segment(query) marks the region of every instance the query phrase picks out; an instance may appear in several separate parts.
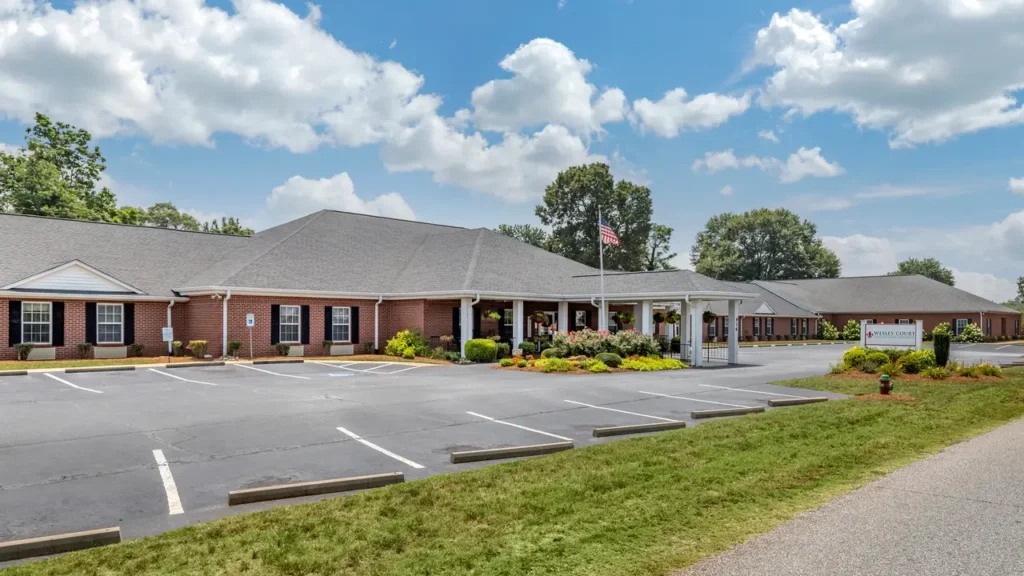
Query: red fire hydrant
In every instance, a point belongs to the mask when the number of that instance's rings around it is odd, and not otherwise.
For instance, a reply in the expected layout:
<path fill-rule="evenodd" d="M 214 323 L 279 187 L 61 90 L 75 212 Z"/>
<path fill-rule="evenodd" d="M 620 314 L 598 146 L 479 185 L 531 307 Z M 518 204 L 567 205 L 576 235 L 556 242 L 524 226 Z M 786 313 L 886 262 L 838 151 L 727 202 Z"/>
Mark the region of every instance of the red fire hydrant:
<path fill-rule="evenodd" d="M 882 374 L 879 381 L 879 388 L 880 394 L 885 395 L 891 394 L 890 393 L 893 388 L 893 385 L 890 381 L 890 377 L 886 374 Z"/>

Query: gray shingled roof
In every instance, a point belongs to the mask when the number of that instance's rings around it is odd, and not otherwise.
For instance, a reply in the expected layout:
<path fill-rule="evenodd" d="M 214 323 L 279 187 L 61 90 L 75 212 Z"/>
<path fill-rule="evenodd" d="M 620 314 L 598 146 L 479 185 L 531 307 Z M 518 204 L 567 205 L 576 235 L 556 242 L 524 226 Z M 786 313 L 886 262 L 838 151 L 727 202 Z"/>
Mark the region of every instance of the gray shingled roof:
<path fill-rule="evenodd" d="M 688 270 L 666 270 L 646 272 L 605 272 L 605 293 L 609 296 L 639 294 L 668 294 L 686 292 L 722 292 L 748 294 L 752 297 L 758 292 L 743 288 L 739 288 L 735 285 L 707 277 Z M 598 294 L 600 290 L 600 277 L 598 271 L 592 269 L 589 274 L 573 276 L 570 285 L 572 293 L 589 294 Z"/>
<path fill-rule="evenodd" d="M 156 228 L 58 219 L 0 213 L 0 235 L 6 243 L 4 254 L 0 259 L 0 286 L 8 285 L 74 260 L 78 260 L 150 295 L 173 296 L 172 290 L 211 265 L 225 253 L 230 253 L 246 244 L 249 239 L 222 235 L 179 231 Z"/>
<path fill-rule="evenodd" d="M 818 317 L 817 313 L 812 310 L 803 308 L 767 290 L 763 289 L 755 283 L 733 282 L 725 282 L 739 292 L 757 293 L 758 297 L 741 301 L 738 310 L 738 316 L 757 316 L 757 310 L 766 302 L 775 312 L 774 316 L 783 317 Z M 711 310 L 720 316 L 726 316 L 728 312 L 728 303 L 724 301 L 711 302 Z"/>
<path fill-rule="evenodd" d="M 778 281 L 754 281 L 754 285 L 788 300 L 801 307 L 821 313 L 870 313 L 913 312 L 917 313 L 968 312 L 1017 313 L 1013 310 L 978 296 L 919 275 L 907 276 L 851 277 L 846 278 Z"/>

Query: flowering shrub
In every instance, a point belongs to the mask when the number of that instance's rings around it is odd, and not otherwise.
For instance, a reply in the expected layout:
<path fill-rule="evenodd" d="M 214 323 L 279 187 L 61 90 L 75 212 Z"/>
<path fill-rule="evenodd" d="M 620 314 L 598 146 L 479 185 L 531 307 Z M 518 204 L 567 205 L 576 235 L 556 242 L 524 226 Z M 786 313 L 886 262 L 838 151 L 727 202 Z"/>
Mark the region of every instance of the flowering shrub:
<path fill-rule="evenodd" d="M 414 356 L 427 356 L 430 352 L 429 342 L 418 331 L 406 329 L 401 331 L 388 341 L 385 350 L 385 354 L 393 356 L 403 356 L 407 348 L 412 348 Z"/>
<path fill-rule="evenodd" d="M 661 347 L 657 339 L 650 335 L 644 335 L 634 330 L 624 330 L 614 334 L 604 331 L 594 331 L 587 328 L 581 331 L 555 334 L 551 345 L 556 351 L 557 356 L 561 357 L 584 356 L 593 357 L 606 352 L 617 354 L 622 357 L 637 355 L 641 356 L 656 355 L 660 353 Z"/>
<path fill-rule="evenodd" d="M 643 356 L 635 356 L 624 359 L 622 367 L 628 370 L 639 371 L 648 371 L 677 370 L 686 368 L 686 364 L 674 359 L 663 359 L 659 357 Z"/>
<path fill-rule="evenodd" d="M 984 340 L 981 330 L 976 324 L 970 323 L 963 327 L 960 334 L 956 339 L 958 342 L 973 343 L 978 343 Z"/>

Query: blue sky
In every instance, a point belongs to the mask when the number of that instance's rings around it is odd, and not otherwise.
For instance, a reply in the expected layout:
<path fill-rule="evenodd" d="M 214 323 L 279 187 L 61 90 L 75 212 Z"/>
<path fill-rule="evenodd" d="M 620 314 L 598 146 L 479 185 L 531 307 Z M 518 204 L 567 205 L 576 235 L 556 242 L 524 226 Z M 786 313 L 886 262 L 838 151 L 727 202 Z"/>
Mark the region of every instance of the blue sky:
<path fill-rule="evenodd" d="M 234 214 L 261 228 L 324 206 L 468 226 L 536 222 L 532 209 L 557 170 L 581 161 L 608 160 L 617 176 L 647 184 L 653 192 L 656 221 L 672 226 L 679 265 L 686 266 L 694 235 L 715 213 L 784 206 L 815 222 L 827 243 L 841 255 L 847 275 L 884 273 L 907 256 L 935 256 L 956 270 L 959 286 L 998 300 L 1013 296 L 1013 279 L 1024 273 L 1024 73 L 1018 57 L 1024 47 L 1024 5 L 1008 2 L 856 0 L 852 2 L 687 2 L 644 0 L 528 0 L 512 3 L 451 1 L 303 2 L 164 0 L 35 3 L 15 0 L 0 5 L 0 142 L 16 146 L 35 109 L 94 131 L 108 160 L 109 184 L 123 203 L 146 205 L 166 199 L 202 217 Z"/>

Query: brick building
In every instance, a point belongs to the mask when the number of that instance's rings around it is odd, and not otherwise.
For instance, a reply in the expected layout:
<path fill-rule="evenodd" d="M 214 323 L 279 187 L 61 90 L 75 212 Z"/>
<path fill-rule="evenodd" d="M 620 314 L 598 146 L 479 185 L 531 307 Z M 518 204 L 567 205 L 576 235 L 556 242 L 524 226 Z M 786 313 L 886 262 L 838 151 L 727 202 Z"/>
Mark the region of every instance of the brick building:
<path fill-rule="evenodd" d="M 632 273 L 605 272 L 603 306 L 598 270 L 484 229 L 469 229 L 324 210 L 261 232 L 249 238 L 7 214 L 0 215 L 0 233 L 12 246 L 0 260 L 0 326 L 6 346 L 0 346 L 0 359 L 15 359 L 18 344 L 31 343 L 31 359 L 165 355 L 171 346 L 162 339 L 162 328 L 172 328 L 174 341 L 206 340 L 208 355 L 221 357 L 229 341 L 240 342 L 240 357 L 275 355 L 278 342 L 290 344 L 290 354 L 310 356 L 350 354 L 379 349 L 398 331 L 412 327 L 438 343 L 446 335 L 460 342 L 492 334 L 514 343 L 560 331 L 614 326 L 611 312 L 631 310 L 637 321 L 627 327 L 654 334 L 654 308 L 668 306 L 684 311 L 681 329 L 685 346 L 697 350 L 707 338 L 721 339 L 742 318 L 743 333 L 775 334 L 796 320 L 799 333 L 814 334 L 822 317 L 839 324 L 865 313 L 879 322 L 921 318 L 929 325 L 941 320 L 980 322 L 991 335 L 1019 333 L 1019 315 L 986 300 L 924 279 L 873 280 L 868 287 L 838 288 L 861 280 L 729 283 L 681 270 Z M 705 326 L 699 316 L 709 307 L 720 315 L 717 324 Z M 729 345 L 729 360 L 736 362 L 739 347 Z M 251 332 L 246 322 L 249 313 L 255 318 Z"/>

